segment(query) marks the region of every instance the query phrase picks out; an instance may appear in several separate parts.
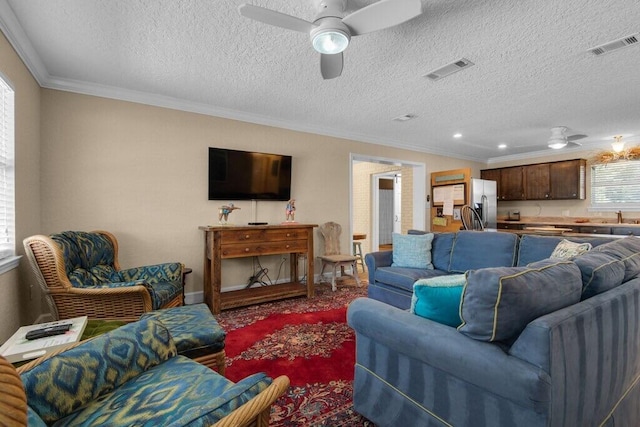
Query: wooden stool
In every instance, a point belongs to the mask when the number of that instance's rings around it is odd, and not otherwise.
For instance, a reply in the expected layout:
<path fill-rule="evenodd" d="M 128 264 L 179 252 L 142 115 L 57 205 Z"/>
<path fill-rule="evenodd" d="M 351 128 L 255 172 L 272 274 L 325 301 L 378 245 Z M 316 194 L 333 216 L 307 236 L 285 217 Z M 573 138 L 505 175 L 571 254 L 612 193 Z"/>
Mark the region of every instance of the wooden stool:
<path fill-rule="evenodd" d="M 354 233 L 352 245 L 353 245 L 353 255 L 357 257 L 356 267 L 359 263 L 362 267 L 363 274 L 365 271 L 365 266 L 363 256 L 361 242 L 357 241 L 366 239 L 366 234 L 362 233 Z"/>

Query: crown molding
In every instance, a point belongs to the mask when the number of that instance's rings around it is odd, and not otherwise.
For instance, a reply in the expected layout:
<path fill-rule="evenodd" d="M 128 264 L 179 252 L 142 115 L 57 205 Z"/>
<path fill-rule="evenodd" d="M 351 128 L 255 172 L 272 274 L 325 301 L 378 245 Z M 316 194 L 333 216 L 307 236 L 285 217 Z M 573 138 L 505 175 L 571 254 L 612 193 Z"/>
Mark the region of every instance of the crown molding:
<path fill-rule="evenodd" d="M 50 77 L 43 63 L 25 33 L 8 3 L 4 0 L 0 0 L 0 29 L 37 82 L 42 86 L 48 81 Z"/>

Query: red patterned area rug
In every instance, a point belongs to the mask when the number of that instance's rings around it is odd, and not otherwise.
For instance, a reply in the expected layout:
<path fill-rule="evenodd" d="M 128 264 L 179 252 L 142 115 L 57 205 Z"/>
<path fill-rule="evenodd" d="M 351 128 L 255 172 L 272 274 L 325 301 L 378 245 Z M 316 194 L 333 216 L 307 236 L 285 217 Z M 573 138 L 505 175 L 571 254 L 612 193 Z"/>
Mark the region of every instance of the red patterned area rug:
<path fill-rule="evenodd" d="M 355 356 L 355 335 L 346 323 L 346 308 L 351 301 L 360 296 L 366 296 L 366 280 L 365 285 L 359 288 L 349 283 L 339 285 L 336 292 L 331 291 L 330 284 L 316 284 L 316 295 L 313 299 L 299 298 L 267 303 L 223 312 L 217 319 L 227 332 L 226 345 L 227 363 L 226 376 L 234 382 L 256 372 L 264 372 L 273 377 L 286 374 L 292 383 L 289 389 L 275 404 L 271 414 L 271 426 L 374 426 L 371 422 L 355 412 L 352 405 L 353 380 Z"/>

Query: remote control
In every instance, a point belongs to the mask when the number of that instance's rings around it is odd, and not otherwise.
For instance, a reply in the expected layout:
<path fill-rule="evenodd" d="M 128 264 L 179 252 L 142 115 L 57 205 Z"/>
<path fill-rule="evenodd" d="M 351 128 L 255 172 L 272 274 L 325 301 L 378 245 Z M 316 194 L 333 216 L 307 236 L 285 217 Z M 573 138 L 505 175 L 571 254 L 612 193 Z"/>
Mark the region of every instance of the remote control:
<path fill-rule="evenodd" d="M 62 324 L 34 330 L 28 332 L 25 337 L 28 340 L 32 340 L 41 338 L 46 337 L 58 335 L 66 333 L 71 327 L 71 324 Z"/>

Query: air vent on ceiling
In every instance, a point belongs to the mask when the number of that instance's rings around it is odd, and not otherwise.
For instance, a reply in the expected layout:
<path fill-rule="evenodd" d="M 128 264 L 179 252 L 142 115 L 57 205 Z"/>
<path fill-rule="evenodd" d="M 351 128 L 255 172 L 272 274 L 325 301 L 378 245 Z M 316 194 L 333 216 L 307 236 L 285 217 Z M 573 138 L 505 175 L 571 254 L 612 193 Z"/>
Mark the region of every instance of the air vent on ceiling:
<path fill-rule="evenodd" d="M 456 72 L 474 65 L 474 63 L 464 58 L 462 58 L 452 63 L 446 65 L 427 74 L 423 76 L 434 81 L 436 81 L 452 74 Z"/>
<path fill-rule="evenodd" d="M 589 49 L 588 51 L 597 56 L 605 54 L 615 50 L 635 44 L 639 42 L 640 32 L 608 43 Z"/>

